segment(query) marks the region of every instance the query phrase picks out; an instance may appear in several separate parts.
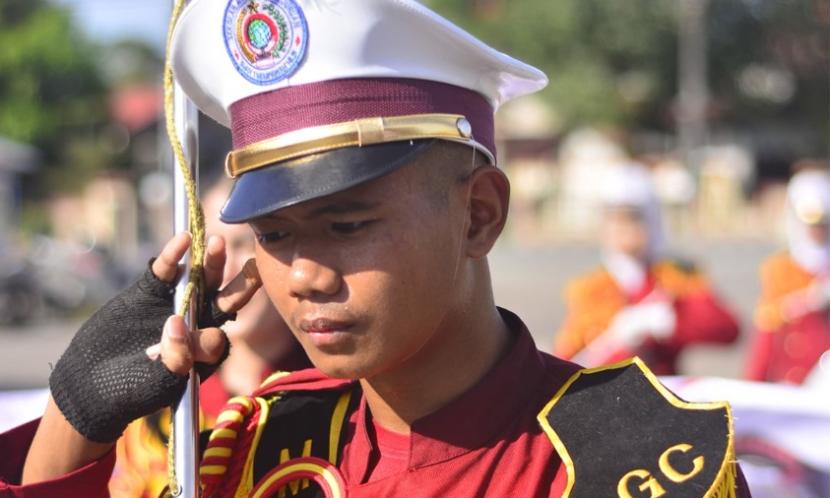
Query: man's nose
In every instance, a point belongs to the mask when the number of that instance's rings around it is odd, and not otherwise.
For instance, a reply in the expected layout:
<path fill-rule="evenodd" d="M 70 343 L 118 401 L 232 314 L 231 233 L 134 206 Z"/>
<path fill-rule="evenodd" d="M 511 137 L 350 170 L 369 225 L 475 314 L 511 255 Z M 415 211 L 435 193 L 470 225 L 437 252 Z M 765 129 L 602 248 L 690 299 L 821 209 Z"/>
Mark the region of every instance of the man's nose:
<path fill-rule="evenodd" d="M 296 256 L 292 262 L 289 278 L 289 286 L 290 291 L 295 297 L 310 298 L 319 294 L 331 296 L 336 294 L 340 291 L 341 281 L 341 276 L 338 271 L 331 267 L 309 258 L 300 256 Z"/>

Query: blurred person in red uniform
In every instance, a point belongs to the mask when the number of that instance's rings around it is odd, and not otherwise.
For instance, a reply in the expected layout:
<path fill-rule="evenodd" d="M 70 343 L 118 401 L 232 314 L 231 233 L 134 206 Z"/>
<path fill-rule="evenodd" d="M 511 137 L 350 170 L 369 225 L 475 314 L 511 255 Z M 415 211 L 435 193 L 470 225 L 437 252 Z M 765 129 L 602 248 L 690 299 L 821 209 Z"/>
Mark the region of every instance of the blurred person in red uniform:
<path fill-rule="evenodd" d="M 569 282 L 565 291 L 567 315 L 555 339 L 554 354 L 591 366 L 612 363 L 633 355 L 639 356 L 658 375 L 676 374 L 678 357 L 686 346 L 696 343 L 732 343 L 740 330 L 734 316 L 716 295 L 702 272 L 688 263 L 668 258 L 659 202 L 654 192 L 649 172 L 639 164 L 621 165 L 604 179 L 601 194 L 603 209 L 602 232 L 602 267 Z"/>
<path fill-rule="evenodd" d="M 754 316 L 756 331 L 753 345 L 749 353 L 746 376 L 752 380 L 800 384 L 817 369 L 830 368 L 830 326 L 828 320 L 830 309 L 830 174 L 820 170 L 805 170 L 795 174 L 789 184 L 787 194 L 787 229 L 788 251 L 772 255 L 763 263 L 760 271 L 761 295 Z"/>
<path fill-rule="evenodd" d="M 254 295 L 246 306 L 238 311 L 235 319 L 222 326 L 232 346 L 231 353 L 218 371 L 201 384 L 199 396 L 201 412 L 200 425 L 205 429 L 212 427 L 226 402 L 232 397 L 253 393 L 274 371 L 291 371 L 309 368 L 311 364 L 304 352 L 264 292 L 260 290 Z M 168 484 L 167 463 L 167 441 L 170 430 L 170 410 L 166 409 L 129 424 L 116 446 L 117 463 L 109 483 L 110 495 L 114 498 L 157 498 Z M 202 201 L 206 222 L 207 236 L 220 236 L 225 239 L 227 256 L 223 279 L 225 285 L 242 270 L 246 262 L 255 255 L 255 238 L 249 226 L 237 224 L 227 224 L 220 221 L 219 214 L 233 183 L 226 178 L 212 179 L 203 173 L 202 180 L 208 179 Z"/>
<path fill-rule="evenodd" d="M 184 233 L 171 240 L 136 285 L 117 296 L 81 327 L 49 378 L 52 397 L 43 418 L 0 437 L 0 497 L 105 496 L 103 486 L 114 459 L 112 444 L 129 421 L 176 400 L 185 381 L 183 376 L 193 364 L 206 376 L 221 362 L 227 344 L 219 328 L 222 313 L 235 312 L 261 284 L 316 367 L 270 380 L 251 396 L 232 399 L 217 421 L 200 464 L 204 497 L 535 497 L 662 496 L 750 496 L 735 463 L 728 406 L 724 403 L 688 404 L 676 398 L 637 360 L 593 371 L 539 351 L 520 317 L 495 305 L 487 256 L 506 225 L 510 184 L 496 160 L 494 114 L 502 103 L 546 86 L 543 73 L 484 44 L 415 0 L 363 0 L 356 2 L 193 0 L 178 21 L 170 53 L 178 82 L 201 110 L 231 127 L 235 144 L 226 164 L 236 183 L 221 213 L 224 222 L 249 224 L 257 234 L 256 259 L 209 300 L 196 335 L 188 339 L 182 319 L 171 315 L 169 291 L 190 240 Z M 207 290 L 219 289 L 224 271 L 225 243 L 218 237 L 209 241 L 204 262 Z"/>

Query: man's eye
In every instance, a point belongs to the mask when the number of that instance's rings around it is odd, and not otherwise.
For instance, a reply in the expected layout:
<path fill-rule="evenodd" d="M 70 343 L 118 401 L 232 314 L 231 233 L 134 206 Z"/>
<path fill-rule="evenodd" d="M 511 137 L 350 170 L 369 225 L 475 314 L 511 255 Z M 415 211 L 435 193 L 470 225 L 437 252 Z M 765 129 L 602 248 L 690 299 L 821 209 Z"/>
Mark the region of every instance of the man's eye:
<path fill-rule="evenodd" d="M 284 239 L 289 236 L 289 233 L 284 231 L 275 231 L 266 233 L 256 234 L 256 238 L 259 243 L 263 245 L 268 244 L 272 244 L 280 241 Z"/>
<path fill-rule="evenodd" d="M 375 220 L 366 220 L 368 221 L 348 222 L 341 222 L 331 223 L 331 230 L 338 234 L 345 235 L 353 234 L 370 225 Z"/>

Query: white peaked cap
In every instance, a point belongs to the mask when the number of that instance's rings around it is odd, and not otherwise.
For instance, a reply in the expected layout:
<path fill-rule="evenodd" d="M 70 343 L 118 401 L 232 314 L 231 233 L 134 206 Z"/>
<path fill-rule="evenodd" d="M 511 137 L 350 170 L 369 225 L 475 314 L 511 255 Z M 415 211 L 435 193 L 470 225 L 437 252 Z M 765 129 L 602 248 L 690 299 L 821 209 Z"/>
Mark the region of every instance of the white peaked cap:
<path fill-rule="evenodd" d="M 631 208 L 636 209 L 641 213 L 649 235 L 649 245 L 646 256 L 652 259 L 659 257 L 665 251 L 667 242 L 662 220 L 661 205 L 655 191 L 649 169 L 638 163 L 626 163 L 618 166 L 610 170 L 602 179 L 603 183 L 600 192 L 600 199 L 605 207 L 614 208 Z"/>
<path fill-rule="evenodd" d="M 788 185 L 787 194 L 790 207 L 795 211 L 795 215 L 803 222 L 807 223 L 825 221 L 830 213 L 830 174 L 820 170 L 806 170 L 795 174 Z"/>
<path fill-rule="evenodd" d="M 258 94 L 294 86 L 345 78 L 411 78 L 449 84 L 478 92 L 490 102 L 494 110 L 511 99 L 540 90 L 547 84 L 547 77 L 540 71 L 490 47 L 414 0 L 257 0 L 258 4 L 284 4 L 289 8 L 299 8 L 305 21 L 305 29 L 300 24 L 288 26 L 302 31 L 304 50 L 298 51 L 298 60 L 288 60 L 280 78 L 265 78 L 264 84 L 254 83 L 237 69 L 226 40 L 226 27 L 233 31 L 232 21 L 226 23 L 227 10 L 246 4 L 248 0 L 193 0 L 182 13 L 173 35 L 172 61 L 175 77 L 185 92 L 204 113 L 226 126 L 230 125 L 229 107 L 236 102 Z"/>
<path fill-rule="evenodd" d="M 814 274 L 823 274 L 830 271 L 830 240 L 815 241 L 809 232 L 809 224 L 827 223 L 830 213 L 830 174 L 824 171 L 816 170 L 807 170 L 798 173 L 793 176 L 788 186 L 787 195 L 789 207 L 786 222 L 788 243 L 790 254 L 795 261 L 803 268 Z"/>
<path fill-rule="evenodd" d="M 610 207 L 628 207 L 644 209 L 657 202 L 657 198 L 650 173 L 644 166 L 636 163 L 628 163 L 611 168 L 602 179 L 602 185 L 600 191 L 600 199 L 603 204 Z"/>

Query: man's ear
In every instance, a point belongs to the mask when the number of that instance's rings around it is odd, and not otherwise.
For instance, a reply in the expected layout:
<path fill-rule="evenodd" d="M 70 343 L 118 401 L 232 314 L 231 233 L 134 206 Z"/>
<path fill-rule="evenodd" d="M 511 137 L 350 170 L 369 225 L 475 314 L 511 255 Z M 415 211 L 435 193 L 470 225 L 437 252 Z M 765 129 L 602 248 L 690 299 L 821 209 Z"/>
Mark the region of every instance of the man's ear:
<path fill-rule="evenodd" d="M 466 256 L 476 259 L 485 257 L 492 248 L 502 231 L 506 222 L 509 207 L 510 185 L 506 176 L 500 169 L 490 166 L 484 166 L 473 171 L 469 180 L 470 190 L 468 209 L 468 229 L 466 235 Z"/>

